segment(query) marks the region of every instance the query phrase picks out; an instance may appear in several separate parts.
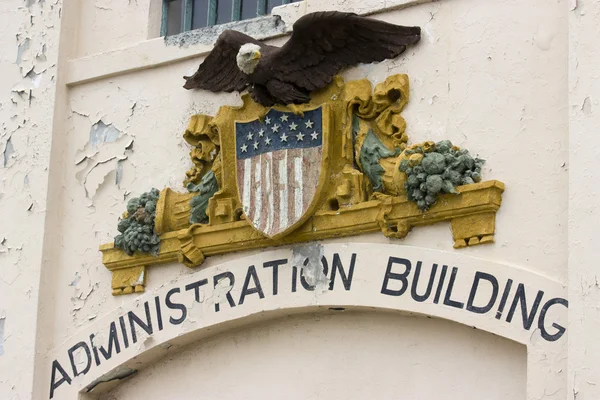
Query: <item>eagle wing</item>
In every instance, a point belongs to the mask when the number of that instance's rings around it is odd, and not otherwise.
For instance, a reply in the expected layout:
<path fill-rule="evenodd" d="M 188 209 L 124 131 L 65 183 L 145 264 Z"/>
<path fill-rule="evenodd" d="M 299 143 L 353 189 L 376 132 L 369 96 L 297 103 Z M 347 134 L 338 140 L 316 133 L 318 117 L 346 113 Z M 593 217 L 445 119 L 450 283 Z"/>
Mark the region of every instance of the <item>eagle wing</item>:
<path fill-rule="evenodd" d="M 230 30 L 226 30 L 218 38 L 212 51 L 207 55 L 205 59 L 200 65 L 196 73 L 190 77 L 184 76 L 185 81 L 184 89 L 192 89 L 197 88 L 217 92 L 226 91 L 224 92 L 240 91 L 244 90 L 248 83 L 245 74 L 238 68 L 236 58 L 241 46 L 247 43 L 252 43 L 263 46 L 260 42 L 249 36 L 237 31 Z"/>
<path fill-rule="evenodd" d="M 303 16 L 294 24 L 291 39 L 273 55 L 271 69 L 276 79 L 294 84 L 310 91 L 322 88 L 331 82 L 334 76 L 343 69 L 361 63 L 370 63 L 394 58 L 404 52 L 407 45 L 416 44 L 420 39 L 420 27 L 410 27 L 400 26 L 360 16 L 353 13 L 331 12 L 317 12 Z"/>

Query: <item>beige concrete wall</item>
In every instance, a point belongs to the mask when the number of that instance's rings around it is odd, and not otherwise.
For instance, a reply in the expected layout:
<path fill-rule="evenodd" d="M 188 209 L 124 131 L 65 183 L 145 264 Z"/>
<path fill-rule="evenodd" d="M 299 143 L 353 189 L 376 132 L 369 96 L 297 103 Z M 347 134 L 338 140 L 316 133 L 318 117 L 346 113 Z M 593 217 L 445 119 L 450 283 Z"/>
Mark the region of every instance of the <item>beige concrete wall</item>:
<path fill-rule="evenodd" d="M 189 347 L 164 359 L 102 397 L 101 400 L 134 399 L 158 400 L 172 397 L 173 386 L 164 382 L 180 382 L 177 399 L 222 399 L 261 398 L 298 400 L 315 399 L 438 399 L 443 396 L 454 398 L 483 398 L 491 400 L 525 399 L 526 363 L 525 348 L 513 342 L 464 326 L 441 320 L 402 316 L 396 313 L 344 313 L 331 315 L 309 315 L 287 318 L 226 333 Z"/>
<path fill-rule="evenodd" d="M 599 287 L 596 283 L 597 276 L 595 242 L 600 224 L 600 220 L 598 212 L 599 202 L 593 183 L 598 181 L 597 172 L 600 167 L 600 161 L 597 152 L 600 147 L 600 137 L 597 132 L 600 125 L 600 57 L 598 49 L 598 43 L 594 38 L 598 36 L 598 19 L 600 15 L 600 6 L 599 2 L 581 1 L 571 1 L 569 5 L 569 118 L 569 257 L 568 270 L 570 307 L 569 320 L 569 400 L 590 400 L 600 397 L 600 389 L 595 383 L 600 371 L 599 344 L 595 338 L 600 318 L 598 307 L 600 299 Z"/>
<path fill-rule="evenodd" d="M 56 85 L 59 78 L 59 37 L 61 30 L 61 1 L 33 1 L 8 0 L 0 2 L 0 246 L 0 398 L 8 400 L 32 398 L 38 306 L 38 293 L 42 260 L 46 216 L 52 209 L 47 197 L 55 104 Z"/>
<path fill-rule="evenodd" d="M 136 297 L 111 297 L 110 274 L 101 264 L 98 245 L 111 241 L 127 199 L 153 187 L 183 190 L 180 184 L 188 167 L 188 146 L 180 137 L 193 113 L 214 114 L 222 104 L 238 104 L 239 96 L 184 91 L 182 76 L 194 70 L 211 47 L 209 41 L 172 45 L 157 37 L 157 2 L 148 0 L 28 1 L 5 0 L 0 3 L 2 61 L 0 65 L 0 114 L 4 129 L 0 133 L 0 210 L 5 219 L 0 225 L 0 350 L 0 399 L 48 398 L 49 366 L 58 349 L 103 317 L 134 306 Z M 597 59 L 594 49 L 596 5 L 592 2 L 498 0 L 491 3 L 473 0 L 410 1 L 390 0 L 322 2 L 310 0 L 278 10 L 288 24 L 304 12 L 325 8 L 373 12 L 373 18 L 424 28 L 421 44 L 397 60 L 353 68 L 343 75 L 348 79 L 369 78 L 375 85 L 396 72 L 410 75 L 411 99 L 404 113 L 410 142 L 448 139 L 487 160 L 483 179 L 501 179 L 507 186 L 497 220 L 496 244 L 460 250 L 462 254 L 531 271 L 568 286 L 571 307 L 569 332 L 573 332 L 570 352 L 562 342 L 539 369 L 557 368 L 556 390 L 541 377 L 530 397 L 592 399 L 595 353 L 590 350 L 596 322 L 593 246 L 595 201 L 591 182 L 598 177 L 593 168 L 598 139 L 591 135 L 595 126 Z M 511 343 L 444 322 L 397 319 L 366 315 L 328 318 L 320 325 L 311 316 L 272 324 L 250 332 L 273 332 L 275 343 L 283 349 L 286 335 L 296 335 L 293 326 L 328 328 L 310 340 L 312 347 L 341 331 L 353 320 L 373 323 L 378 329 L 357 329 L 352 339 L 354 344 L 371 335 L 383 338 L 402 320 L 411 328 L 406 331 L 422 352 L 407 348 L 407 370 L 422 353 L 431 364 L 438 353 L 446 361 L 454 354 L 439 332 L 430 338 L 431 329 L 445 331 L 465 353 L 455 362 L 472 370 L 482 350 L 491 357 L 481 361 L 481 369 L 491 369 L 463 398 L 483 398 L 477 390 L 495 376 L 506 382 L 507 398 L 525 398 L 524 383 L 513 371 L 524 366 L 522 349 Z M 158 374 L 189 381 L 204 357 L 220 358 L 215 348 L 249 357 L 250 353 L 231 344 L 233 336 L 252 341 L 254 350 L 266 345 L 265 339 L 239 332 L 207 344 L 199 344 L 188 352 L 157 364 L 114 392 L 117 398 L 156 392 Z M 448 225 L 417 228 L 403 241 L 389 241 L 378 233 L 340 241 L 347 242 L 395 243 L 453 252 Z M 147 291 L 159 290 L 167 283 L 198 272 L 175 264 L 151 269 Z M 239 255 L 210 258 L 203 267 L 210 271 Z M 114 140 L 97 141 L 98 126 L 114 134 Z M 389 346 L 404 345 L 404 337 L 391 336 Z M 465 379 L 437 371 L 440 380 Z M 240 371 L 249 364 L 243 359 L 230 367 Z M 330 365 L 324 356 L 316 362 L 322 369 Z M 442 386 L 431 388 L 431 398 L 438 396 Z M 535 371 L 528 369 L 528 381 L 536 381 Z M 565 382 L 568 356 L 570 383 Z M 193 359 L 194 367 L 186 368 L 186 359 Z M 270 39 L 278 45 L 287 38 Z"/>

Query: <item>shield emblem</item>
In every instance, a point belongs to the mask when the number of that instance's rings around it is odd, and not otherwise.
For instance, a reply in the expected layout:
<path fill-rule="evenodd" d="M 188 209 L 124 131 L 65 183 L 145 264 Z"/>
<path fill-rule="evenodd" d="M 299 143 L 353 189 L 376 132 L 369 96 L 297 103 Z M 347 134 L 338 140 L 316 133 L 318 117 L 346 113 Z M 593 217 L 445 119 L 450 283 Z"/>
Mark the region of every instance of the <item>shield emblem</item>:
<path fill-rule="evenodd" d="M 257 119 L 249 122 L 235 122 L 237 177 L 238 190 L 244 213 L 254 228 L 272 238 L 280 237 L 290 232 L 308 218 L 307 211 L 314 205 L 321 171 L 323 147 L 323 120 L 322 107 L 304 112 L 303 116 L 271 109 L 261 121 Z"/>

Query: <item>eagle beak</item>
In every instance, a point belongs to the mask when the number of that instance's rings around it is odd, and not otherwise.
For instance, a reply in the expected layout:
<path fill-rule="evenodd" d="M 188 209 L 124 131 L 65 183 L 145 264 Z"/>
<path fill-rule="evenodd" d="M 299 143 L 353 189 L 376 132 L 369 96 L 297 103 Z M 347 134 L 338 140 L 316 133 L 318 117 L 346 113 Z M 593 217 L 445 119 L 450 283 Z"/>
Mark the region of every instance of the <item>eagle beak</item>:
<path fill-rule="evenodd" d="M 253 60 L 260 60 L 262 56 L 262 54 L 258 51 L 254 53 Z"/>

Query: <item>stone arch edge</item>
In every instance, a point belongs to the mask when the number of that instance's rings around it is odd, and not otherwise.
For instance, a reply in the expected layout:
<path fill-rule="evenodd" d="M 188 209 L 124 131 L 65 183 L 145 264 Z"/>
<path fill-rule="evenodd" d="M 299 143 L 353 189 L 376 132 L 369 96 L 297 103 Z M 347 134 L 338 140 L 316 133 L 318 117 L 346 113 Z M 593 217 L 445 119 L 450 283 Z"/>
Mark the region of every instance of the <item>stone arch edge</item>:
<path fill-rule="evenodd" d="M 566 299 L 566 289 L 561 283 L 527 270 L 455 253 L 400 245 L 359 243 L 343 244 L 325 244 L 315 243 L 272 250 L 203 268 L 132 300 L 90 324 L 64 344 L 51 351 L 47 358 L 47 387 L 52 387 L 62 376 L 53 363 L 58 362 L 71 380 L 55 387 L 53 398 L 88 398 L 84 393 L 98 394 L 115 387 L 123 378 L 190 344 L 224 332 L 286 316 L 328 311 L 332 308 L 344 308 L 350 311 L 395 312 L 443 319 L 479 329 L 528 346 L 528 398 L 546 378 L 536 377 L 535 360 L 557 352 L 564 340 L 545 340 L 540 336 L 539 321 L 542 308 L 552 299 Z M 501 302 L 503 285 L 511 279 L 514 293 L 522 286 L 529 311 L 543 291 L 536 313 L 537 318 L 528 330 L 520 323 L 522 305 L 518 304 L 510 322 L 504 317 L 498 319 L 496 310 L 483 314 L 465 310 L 473 287 L 473 278 L 478 272 L 487 279 L 478 281 L 482 288 L 490 276 L 498 281 L 497 303 Z M 417 263 L 421 263 L 421 275 L 425 276 L 425 265 L 434 265 L 437 260 L 439 278 L 442 266 L 446 266 L 446 284 L 437 303 L 432 300 L 438 288 L 432 288 L 430 299 L 419 302 L 414 300 L 411 293 L 410 273 L 406 275 L 406 290 L 400 295 L 383 294 L 384 280 L 388 278 L 388 290 L 398 292 L 403 286 L 402 274 L 406 272 L 407 261 L 414 278 Z M 307 291 L 297 275 L 295 292 L 285 285 L 282 271 L 290 271 L 299 258 L 308 255 L 323 257 L 328 261 L 329 276 L 317 276 Z M 546 329 L 556 331 L 553 325 L 566 326 L 566 310 L 553 304 L 545 311 Z M 280 283 L 277 291 L 265 278 L 274 271 L 264 265 L 275 260 L 288 260 L 280 266 Z M 237 277 L 231 290 L 216 281 L 214 277 L 229 273 Z M 145 322 L 148 310 L 153 327 L 150 335 L 138 326 L 136 318 Z M 341 272 L 348 276 L 352 264 L 354 269 L 350 288 L 345 287 Z M 563 368 L 558 364 L 544 367 L 545 374 L 556 373 Z M 195 286 L 210 289 L 197 302 Z M 454 284 L 449 299 L 445 299 L 449 281 L 454 276 Z M 514 299 L 509 293 L 503 312 L 508 312 Z M 77 343 L 86 343 L 90 354 L 82 347 L 69 352 Z M 88 370 L 75 376 L 72 366 L 85 369 L 90 364 Z M 112 357 L 104 357 L 113 338 Z M 260 280 L 262 295 L 257 292 L 254 277 Z M 133 324 L 137 333 L 135 343 L 129 329 Z M 120 352 L 116 353 L 113 333 L 119 342 Z M 416 286 L 421 295 L 427 286 L 423 283 Z M 335 268 L 334 287 L 330 290 L 331 275 Z M 533 372 L 535 385 L 531 388 L 529 377 Z M 229 306 L 228 292 L 233 300 L 234 307 Z M 173 308 L 165 306 L 168 297 Z M 128 347 L 122 340 L 128 335 Z M 157 321 L 160 308 L 162 323 Z M 184 319 L 181 305 L 187 310 Z M 121 318 L 124 322 L 126 334 L 122 329 Z M 340 265 L 333 265 L 337 256 Z M 462 308 L 456 307 L 457 303 L 464 303 Z M 133 313 L 134 324 L 128 317 Z M 220 309 L 215 311 L 217 301 Z"/>

